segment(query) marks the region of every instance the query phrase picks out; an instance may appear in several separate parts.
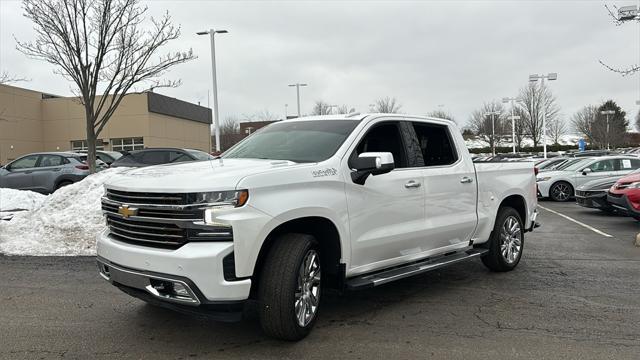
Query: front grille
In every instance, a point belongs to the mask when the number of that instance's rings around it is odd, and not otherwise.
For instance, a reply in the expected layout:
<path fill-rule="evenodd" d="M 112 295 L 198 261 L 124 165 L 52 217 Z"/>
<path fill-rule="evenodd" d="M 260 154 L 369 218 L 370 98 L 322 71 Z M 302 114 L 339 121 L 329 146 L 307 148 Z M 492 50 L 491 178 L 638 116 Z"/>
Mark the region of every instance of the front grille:
<path fill-rule="evenodd" d="M 204 210 L 201 205 L 190 203 L 195 197 L 190 194 L 178 194 L 144 193 L 118 191 L 109 189 L 102 201 L 102 210 L 105 215 L 110 234 L 114 238 L 121 241 L 142 246 L 176 249 L 190 241 L 233 241 L 232 227 L 226 226 L 212 226 L 204 224 Z"/>
<path fill-rule="evenodd" d="M 174 224 L 159 223 L 139 221 L 134 221 L 129 219 L 119 218 L 113 215 L 107 214 L 107 224 L 109 228 L 111 236 L 113 236 L 117 239 L 129 243 L 151 246 L 169 248 L 177 248 L 187 242 L 187 230 L 179 227 Z"/>
<path fill-rule="evenodd" d="M 106 193 L 107 198 L 114 201 L 132 204 L 145 204 L 168 205 L 188 205 L 189 195 L 191 194 L 185 193 L 166 193 L 130 192 L 108 189 Z"/>
<path fill-rule="evenodd" d="M 150 218 L 161 219 L 197 220 L 202 220 L 204 217 L 204 210 L 200 209 L 183 209 L 177 210 L 173 208 L 163 208 L 159 207 L 151 208 L 137 207 L 138 211 L 137 216 Z M 102 210 L 106 212 L 118 213 L 119 207 L 119 203 L 109 203 L 102 201 Z"/>
<path fill-rule="evenodd" d="M 583 197 L 587 195 L 587 192 L 578 190 L 576 190 L 575 195 L 576 196 Z"/>

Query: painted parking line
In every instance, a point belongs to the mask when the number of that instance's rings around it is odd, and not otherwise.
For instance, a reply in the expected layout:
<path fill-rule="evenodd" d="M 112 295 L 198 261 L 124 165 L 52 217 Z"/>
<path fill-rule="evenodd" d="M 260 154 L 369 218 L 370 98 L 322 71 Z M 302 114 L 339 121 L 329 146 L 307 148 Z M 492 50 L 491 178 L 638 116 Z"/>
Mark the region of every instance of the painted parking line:
<path fill-rule="evenodd" d="M 613 236 L 603 232 L 591 226 L 581 222 L 568 216 L 556 211 L 542 206 L 538 204 L 538 207 L 542 209 L 552 213 L 560 216 L 568 220 L 577 224 L 594 232 L 605 237 L 613 237 Z"/>

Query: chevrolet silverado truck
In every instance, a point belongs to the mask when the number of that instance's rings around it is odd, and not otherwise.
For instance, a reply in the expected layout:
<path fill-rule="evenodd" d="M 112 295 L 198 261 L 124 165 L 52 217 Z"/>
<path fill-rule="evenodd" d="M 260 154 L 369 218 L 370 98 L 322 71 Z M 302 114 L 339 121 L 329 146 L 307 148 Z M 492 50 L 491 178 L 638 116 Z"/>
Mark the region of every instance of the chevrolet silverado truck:
<path fill-rule="evenodd" d="M 219 159 L 129 170 L 107 181 L 101 204 L 108 228 L 96 237 L 99 275 L 122 290 L 149 303 L 225 321 L 239 320 L 248 301 L 256 306 L 262 329 L 273 338 L 299 341 L 309 333 L 318 318 L 322 295 L 327 289 L 352 290 L 372 287 L 477 257 L 493 272 L 513 271 L 523 254 L 524 233 L 536 227 L 536 180 L 532 163 L 520 162 L 473 164 L 457 125 L 449 120 L 394 114 L 352 115 L 309 117 L 277 122 L 259 130 L 224 153 Z"/>

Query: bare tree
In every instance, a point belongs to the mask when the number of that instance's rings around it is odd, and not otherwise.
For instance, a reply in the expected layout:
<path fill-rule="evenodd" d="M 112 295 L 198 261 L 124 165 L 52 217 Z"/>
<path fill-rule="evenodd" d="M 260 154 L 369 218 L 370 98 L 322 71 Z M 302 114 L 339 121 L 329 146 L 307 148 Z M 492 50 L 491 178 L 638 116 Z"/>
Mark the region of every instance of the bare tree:
<path fill-rule="evenodd" d="M 468 125 L 472 132 L 481 139 L 489 143 L 489 146 L 492 148 L 500 143 L 500 136 L 503 132 L 503 124 L 505 121 L 506 115 L 502 103 L 498 101 L 493 101 L 484 103 L 482 107 L 472 112 Z M 500 115 L 486 115 L 492 112 L 498 112 Z"/>
<path fill-rule="evenodd" d="M 73 90 L 85 110 L 88 157 L 91 172 L 95 172 L 95 147 L 96 139 L 125 97 L 138 86 L 148 89 L 179 86 L 181 81 L 162 81 L 158 79 L 175 65 L 194 59 L 193 51 L 169 53 L 157 56 L 158 51 L 170 41 L 179 38 L 180 28 L 172 25 L 170 15 L 166 14 L 160 19 L 151 18 L 151 27 L 145 25 L 147 8 L 141 5 L 139 0 L 23 0 L 24 15 L 34 23 L 36 38 L 33 42 L 22 42 L 17 40 L 17 49 L 30 57 L 48 62 L 56 66 L 55 72 L 74 83 Z"/>
<path fill-rule="evenodd" d="M 341 105 L 336 108 L 336 113 L 339 114 L 347 114 L 355 112 L 355 108 L 349 106 L 345 104 Z"/>
<path fill-rule="evenodd" d="M 241 137 L 239 124 L 237 119 L 234 117 L 227 117 L 223 122 L 220 128 L 220 134 L 221 150 L 225 151 L 239 141 Z"/>
<path fill-rule="evenodd" d="M 449 112 L 442 110 L 438 109 L 430 112 L 426 114 L 426 116 L 431 117 L 450 120 L 454 122 L 456 122 L 452 114 Z"/>
<path fill-rule="evenodd" d="M 598 106 L 589 105 L 584 107 L 573 115 L 571 122 L 575 130 L 585 136 L 590 144 L 598 146 L 601 144 L 595 144 L 593 133 L 593 126 L 598 116 Z"/>
<path fill-rule="evenodd" d="M 515 139 L 516 147 L 518 150 L 522 148 L 522 145 L 526 135 L 527 135 L 527 129 L 524 111 L 524 109 L 520 107 L 515 107 L 513 110 L 513 115 L 519 117 L 515 121 L 514 125 L 515 131 Z"/>
<path fill-rule="evenodd" d="M 270 121 L 277 120 L 278 116 L 272 113 L 267 109 L 266 109 L 250 114 L 244 114 L 242 115 L 243 121 L 247 122 L 260 121 Z"/>
<path fill-rule="evenodd" d="M 635 120 L 635 124 L 636 130 L 640 131 L 640 109 L 636 115 Z"/>
<path fill-rule="evenodd" d="M 0 72 L 0 84 L 6 84 L 14 82 L 27 81 L 28 81 L 28 79 L 15 76 L 10 74 L 6 71 L 2 71 L 4 72 Z"/>
<path fill-rule="evenodd" d="M 322 100 L 316 100 L 313 109 L 311 113 L 313 115 L 327 115 L 331 113 L 331 106 L 326 102 Z"/>
<path fill-rule="evenodd" d="M 567 130 L 566 124 L 563 118 L 558 116 L 547 123 L 548 127 L 548 131 L 550 135 L 554 142 L 554 145 L 559 145 L 559 141 L 562 135 L 566 134 Z"/>
<path fill-rule="evenodd" d="M 395 97 L 391 98 L 387 96 L 379 99 L 374 102 L 374 111 L 378 113 L 397 113 L 401 110 L 401 105 L 397 101 Z"/>
<path fill-rule="evenodd" d="M 556 99 L 547 86 L 537 82 L 530 82 L 521 89 L 519 95 L 520 101 L 518 105 L 522 111 L 520 113 L 524 118 L 524 123 L 526 132 L 532 139 L 534 148 L 541 142 L 543 131 L 543 114 L 546 114 L 547 130 L 549 129 L 548 124 L 554 121 L 559 115 L 560 109 L 556 102 Z"/>
<path fill-rule="evenodd" d="M 601 60 L 599 60 L 600 64 L 610 71 L 617 73 L 623 76 L 630 75 L 640 71 L 640 64 L 630 65 L 625 68 L 619 67 L 614 67 L 607 64 Z M 611 6 L 605 5 L 608 15 L 612 18 L 615 25 L 619 26 L 628 21 L 633 21 L 640 22 L 640 17 L 636 17 L 632 19 L 621 19 L 617 16 L 619 8 L 616 6 Z"/>

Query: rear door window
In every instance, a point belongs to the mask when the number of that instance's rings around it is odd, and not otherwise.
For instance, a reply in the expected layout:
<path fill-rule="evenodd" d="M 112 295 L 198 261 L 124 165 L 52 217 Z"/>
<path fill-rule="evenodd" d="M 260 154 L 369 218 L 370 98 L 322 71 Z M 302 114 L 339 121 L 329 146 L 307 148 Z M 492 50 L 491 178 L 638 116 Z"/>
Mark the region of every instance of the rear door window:
<path fill-rule="evenodd" d="M 173 151 L 169 152 L 169 162 L 172 163 L 188 161 L 193 161 L 193 159 L 186 154 L 181 152 L 176 151 Z"/>
<path fill-rule="evenodd" d="M 58 155 L 50 155 L 46 154 L 40 156 L 40 161 L 38 165 L 38 167 L 51 167 L 63 165 L 65 163 L 63 157 L 62 157 Z"/>
<path fill-rule="evenodd" d="M 142 163 L 152 165 L 163 164 L 169 162 L 169 151 L 148 151 L 143 153 L 141 157 Z"/>
<path fill-rule="evenodd" d="M 618 167 L 616 170 L 624 171 L 635 170 L 639 168 L 640 168 L 640 159 L 618 159 Z"/>
<path fill-rule="evenodd" d="M 425 166 L 444 166 L 453 164 L 459 159 L 451 136 L 446 125 L 433 124 L 418 122 L 413 122 L 413 126 L 415 130 L 424 161 Z"/>

